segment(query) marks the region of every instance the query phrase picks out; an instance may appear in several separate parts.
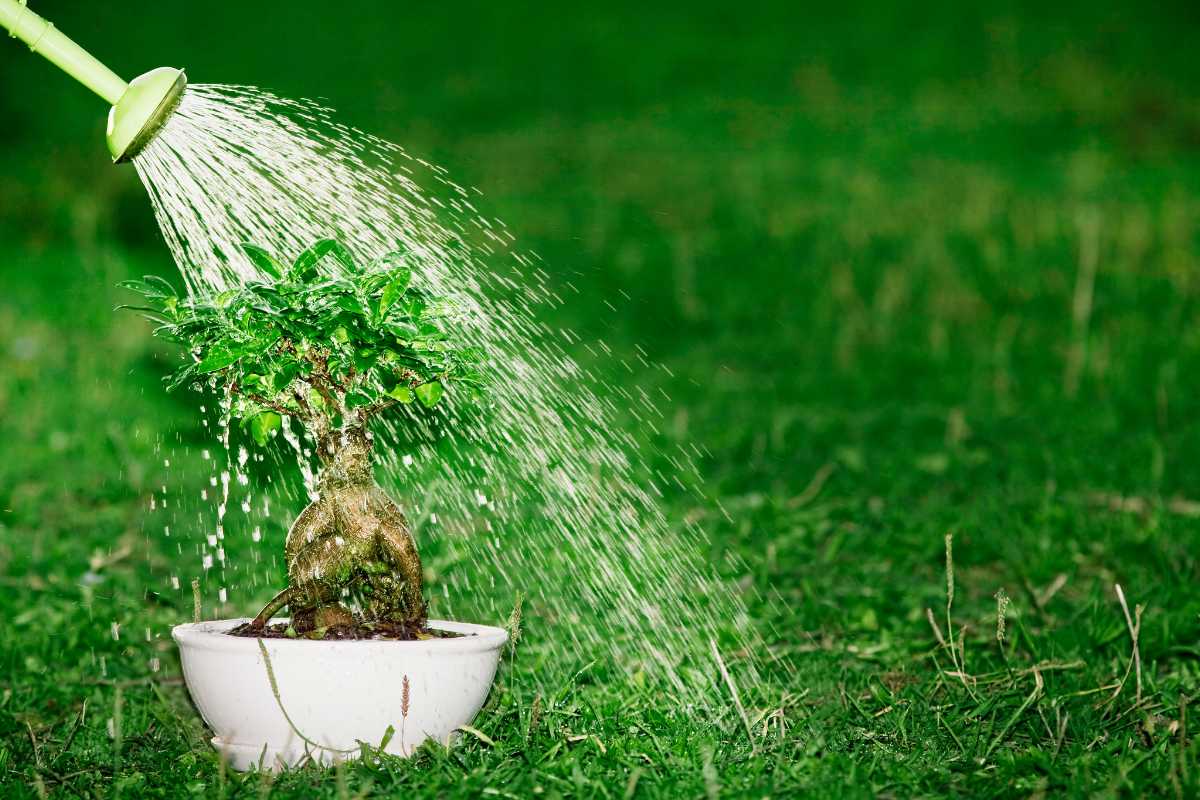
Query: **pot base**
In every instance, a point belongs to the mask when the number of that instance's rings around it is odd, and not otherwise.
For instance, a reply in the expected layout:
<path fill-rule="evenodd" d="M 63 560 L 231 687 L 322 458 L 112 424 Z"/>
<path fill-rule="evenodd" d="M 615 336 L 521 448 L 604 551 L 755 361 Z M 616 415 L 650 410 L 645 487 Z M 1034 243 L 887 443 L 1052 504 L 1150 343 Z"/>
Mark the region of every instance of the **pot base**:
<path fill-rule="evenodd" d="M 215 735 L 211 742 L 236 770 L 260 769 L 274 771 L 311 762 L 330 764 L 359 757 L 365 744 L 393 755 L 407 756 L 429 738 L 448 744 L 459 727 L 470 723 L 487 698 L 507 634 L 502 628 L 430 619 L 430 628 L 458 633 L 458 637 L 411 641 L 322 641 L 245 638 L 226 634 L 246 619 L 233 619 L 176 626 L 171 633 L 180 646 L 185 680 L 194 703 Z"/>
<path fill-rule="evenodd" d="M 243 772 L 253 770 L 268 772 L 277 772 L 283 769 L 298 767 L 310 762 L 324 766 L 330 766 L 361 756 L 361 749 L 352 754 L 341 754 L 320 748 L 314 748 L 303 745 L 282 751 L 272 749 L 265 745 L 257 746 L 225 741 L 220 736 L 214 736 L 209 740 L 213 747 L 233 769 Z M 389 754 L 407 757 L 412 752 L 411 748 L 407 753 L 394 753 L 389 750 Z"/>

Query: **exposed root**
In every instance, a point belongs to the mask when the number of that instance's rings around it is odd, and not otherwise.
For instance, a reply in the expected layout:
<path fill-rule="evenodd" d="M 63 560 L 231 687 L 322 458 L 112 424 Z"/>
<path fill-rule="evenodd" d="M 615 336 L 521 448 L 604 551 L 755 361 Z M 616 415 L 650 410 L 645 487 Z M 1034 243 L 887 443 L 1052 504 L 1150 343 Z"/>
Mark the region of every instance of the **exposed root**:
<path fill-rule="evenodd" d="M 422 592 L 422 568 L 416 547 L 401 509 L 375 484 L 371 474 L 370 441 L 363 431 L 334 432 L 322 438 L 319 450 L 326 461 L 318 499 L 305 508 L 289 530 L 285 547 L 289 585 L 268 603 L 249 626 L 260 631 L 284 605 L 289 607 L 293 629 L 298 633 L 365 622 L 381 622 L 417 629 L 423 628 L 428 614 Z M 356 616 L 342 602 L 348 597 L 359 602 L 363 612 Z"/>
<path fill-rule="evenodd" d="M 283 606 L 287 604 L 291 593 L 290 586 L 276 594 L 258 614 L 249 626 L 255 629 L 262 629 L 269 621 Z"/>

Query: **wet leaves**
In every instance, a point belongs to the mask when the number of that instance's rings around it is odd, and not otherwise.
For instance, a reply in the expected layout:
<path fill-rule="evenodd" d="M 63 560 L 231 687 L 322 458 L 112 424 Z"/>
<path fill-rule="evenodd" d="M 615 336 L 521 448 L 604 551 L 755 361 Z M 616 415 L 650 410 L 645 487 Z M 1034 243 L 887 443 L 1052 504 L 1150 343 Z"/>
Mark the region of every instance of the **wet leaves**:
<path fill-rule="evenodd" d="M 272 434 L 281 428 L 281 418 L 279 414 L 269 411 L 265 411 L 251 418 L 249 423 L 249 427 L 253 440 L 261 446 L 266 444 Z"/>
<path fill-rule="evenodd" d="M 386 285 L 379 302 L 379 310 L 378 315 L 379 319 L 385 318 L 389 310 L 404 293 L 410 285 L 412 276 L 411 270 L 405 269 L 399 269 L 395 277 Z"/>
<path fill-rule="evenodd" d="M 251 243 L 242 243 L 241 248 L 246 255 L 257 268 L 276 278 L 282 278 L 284 270 L 281 264 L 263 248 Z"/>
<path fill-rule="evenodd" d="M 439 382 L 430 382 L 416 387 L 415 392 L 417 398 L 421 404 L 430 409 L 439 402 L 444 392 L 443 385 Z"/>
<path fill-rule="evenodd" d="M 392 252 L 361 270 L 347 247 L 335 239 L 321 239 L 306 248 L 286 269 L 274 254 L 259 246 L 245 242 L 240 249 L 269 278 L 213 295 L 178 296 L 168 281 L 152 276 L 123 285 L 141 295 L 146 304 L 132 307 L 157 323 L 156 336 L 184 345 L 191 357 L 167 379 L 168 389 L 192 384 L 222 391 L 232 397 L 232 415 L 243 420 L 255 442 L 263 445 L 285 416 L 293 416 L 308 426 L 323 429 L 362 422 L 370 415 L 396 404 L 434 408 L 452 383 L 468 388 L 467 397 L 476 397 L 483 382 L 477 367 L 480 353 L 458 345 L 449 331 L 458 313 L 454 306 L 417 286 L 401 252 Z"/>

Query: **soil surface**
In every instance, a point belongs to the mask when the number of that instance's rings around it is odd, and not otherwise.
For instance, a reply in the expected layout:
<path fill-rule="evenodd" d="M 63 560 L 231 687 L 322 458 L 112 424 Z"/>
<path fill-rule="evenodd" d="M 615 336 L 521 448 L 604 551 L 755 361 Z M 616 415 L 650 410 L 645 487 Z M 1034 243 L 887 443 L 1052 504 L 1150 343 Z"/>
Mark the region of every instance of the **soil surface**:
<path fill-rule="evenodd" d="M 422 627 L 385 623 L 358 623 L 350 625 L 337 625 L 315 630 L 306 634 L 298 634 L 286 623 L 271 624 L 259 629 L 254 628 L 247 622 L 229 630 L 228 634 L 245 638 L 330 640 L 353 640 L 376 641 L 383 640 L 406 641 L 453 638 L 459 638 L 462 634 Z"/>

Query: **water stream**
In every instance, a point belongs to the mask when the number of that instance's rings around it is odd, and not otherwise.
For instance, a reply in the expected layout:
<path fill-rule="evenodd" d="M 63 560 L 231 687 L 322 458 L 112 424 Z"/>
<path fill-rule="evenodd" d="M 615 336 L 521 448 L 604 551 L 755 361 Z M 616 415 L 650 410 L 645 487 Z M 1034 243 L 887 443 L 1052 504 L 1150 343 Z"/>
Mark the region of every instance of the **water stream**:
<path fill-rule="evenodd" d="M 318 237 L 337 236 L 364 260 L 401 248 L 408 253 L 419 282 L 464 309 L 461 336 L 487 353 L 491 386 L 486 409 L 467 409 L 450 402 L 439 415 L 395 417 L 379 432 L 380 481 L 405 508 L 419 545 L 435 542 L 439 551 L 434 614 L 483 616 L 475 621 L 499 623 L 509 614 L 518 590 L 526 594 L 532 635 L 547 637 L 558 652 L 610 661 L 631 673 L 638 670 L 689 697 L 716 696 L 711 640 L 721 637 L 728 649 L 754 653 L 744 606 L 732 588 L 715 579 L 699 555 L 703 534 L 694 524 L 665 518 L 658 500 L 664 489 L 692 493 L 704 505 L 693 446 L 661 454 L 673 471 L 656 470 L 639 450 L 639 439 L 612 420 L 631 415 L 652 428 L 670 411 L 669 403 L 640 389 L 636 381 L 603 384 L 568 355 L 568 349 L 585 347 L 571 331 L 552 329 L 538 318 L 546 306 L 561 302 L 537 256 L 519 250 L 504 223 L 478 212 L 473 192 L 453 184 L 442 170 L 409 155 L 400 147 L 338 123 L 331 111 L 316 103 L 283 99 L 254 88 L 193 84 L 161 133 L 134 162 L 188 291 L 220 290 L 258 276 L 237 245 L 250 240 L 289 260 Z M 301 489 L 289 497 L 247 484 L 247 455 L 234 444 L 218 410 L 212 419 L 214 479 L 206 494 L 219 506 L 220 518 L 206 521 L 196 547 L 208 569 L 224 568 L 225 515 L 233 477 L 235 501 L 263 524 L 252 524 L 256 541 L 272 513 L 278 528 L 307 502 Z M 248 607 L 270 592 L 217 577 L 232 602 Z M 286 433 L 311 486 L 311 449 L 298 428 Z M 736 665 L 742 680 L 756 680 L 752 657 Z M 557 681 L 556 663 L 538 664 L 539 676 Z M 172 526 L 173 538 L 186 536 L 182 520 Z"/>

